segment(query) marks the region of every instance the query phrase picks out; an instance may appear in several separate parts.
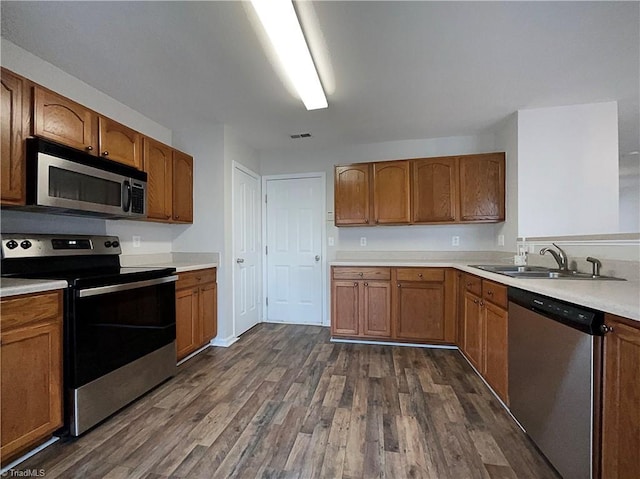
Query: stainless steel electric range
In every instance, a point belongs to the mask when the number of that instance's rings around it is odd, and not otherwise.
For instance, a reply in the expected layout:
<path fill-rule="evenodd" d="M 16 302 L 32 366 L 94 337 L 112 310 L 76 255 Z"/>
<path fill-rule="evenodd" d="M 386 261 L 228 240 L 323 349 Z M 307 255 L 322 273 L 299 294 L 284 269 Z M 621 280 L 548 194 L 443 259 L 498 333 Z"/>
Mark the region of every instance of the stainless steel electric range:
<path fill-rule="evenodd" d="M 118 236 L 2 234 L 2 276 L 45 279 L 63 279 L 69 283 L 64 295 L 64 353 L 65 429 L 60 433 L 78 436 L 152 388 L 174 375 L 176 371 L 175 326 L 175 268 L 129 268 L 120 266 L 121 249 Z"/>

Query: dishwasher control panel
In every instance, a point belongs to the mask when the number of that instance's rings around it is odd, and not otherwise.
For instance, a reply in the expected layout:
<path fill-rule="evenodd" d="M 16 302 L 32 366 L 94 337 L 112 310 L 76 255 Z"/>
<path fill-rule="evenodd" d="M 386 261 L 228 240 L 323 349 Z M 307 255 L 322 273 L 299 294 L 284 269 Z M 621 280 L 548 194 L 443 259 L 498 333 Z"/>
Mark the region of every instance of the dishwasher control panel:
<path fill-rule="evenodd" d="M 601 327 L 604 319 L 604 314 L 598 311 L 534 293 L 515 288 L 510 287 L 508 291 L 509 301 L 536 312 L 561 323 L 592 335 L 602 335 Z"/>

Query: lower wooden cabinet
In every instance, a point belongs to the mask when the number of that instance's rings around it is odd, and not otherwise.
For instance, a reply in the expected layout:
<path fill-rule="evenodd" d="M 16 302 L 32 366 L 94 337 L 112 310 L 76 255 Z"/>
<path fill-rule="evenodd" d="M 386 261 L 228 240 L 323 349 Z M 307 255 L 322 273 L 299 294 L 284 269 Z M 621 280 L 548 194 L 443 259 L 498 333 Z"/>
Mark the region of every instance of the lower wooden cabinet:
<path fill-rule="evenodd" d="M 605 323 L 611 330 L 604 337 L 603 399 L 602 430 L 602 448 L 601 477 L 608 479 L 626 479 L 637 478 L 640 471 L 639 443 L 640 439 L 640 381 L 637 376 L 640 369 L 640 322 L 629 320 L 606 314 Z"/>
<path fill-rule="evenodd" d="M 463 330 L 460 335 L 461 340 L 460 347 L 464 354 L 504 402 L 508 404 L 508 331 L 507 288 L 491 281 L 481 279 L 472 275 L 465 275 L 461 292 L 464 296 L 462 303 L 461 322 Z"/>
<path fill-rule="evenodd" d="M 383 338 L 391 338 L 391 291 L 390 272 L 389 268 L 362 268 L 362 271 L 338 270 L 333 277 L 348 277 L 352 279 L 340 279 L 332 281 L 332 336 Z M 375 277 L 379 275 L 388 279 L 359 279 L 367 277 Z"/>
<path fill-rule="evenodd" d="M 454 272 L 443 268 L 420 268 L 332 267 L 332 336 L 339 337 L 394 340 L 412 342 L 455 342 L 454 293 Z"/>
<path fill-rule="evenodd" d="M 179 274 L 179 279 L 176 285 L 176 338 L 177 360 L 182 359 L 206 344 L 217 335 L 217 294 L 216 269 L 212 268 Z"/>
<path fill-rule="evenodd" d="M 0 427 L 1 431 L 0 454 L 4 465 L 44 440 L 63 424 L 62 395 L 62 291 L 57 291 L 11 297 L 1 300 L 2 315 L 0 322 L 0 350 L 1 406 Z"/>

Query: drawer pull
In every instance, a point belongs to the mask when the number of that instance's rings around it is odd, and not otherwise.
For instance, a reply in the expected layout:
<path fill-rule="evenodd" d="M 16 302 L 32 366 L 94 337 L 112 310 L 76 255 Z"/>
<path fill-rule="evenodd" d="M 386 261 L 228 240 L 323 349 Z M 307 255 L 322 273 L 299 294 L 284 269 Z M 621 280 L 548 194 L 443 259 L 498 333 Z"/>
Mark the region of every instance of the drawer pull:
<path fill-rule="evenodd" d="M 360 272 L 359 275 L 361 277 L 363 277 L 363 272 Z"/>
<path fill-rule="evenodd" d="M 474 285 L 470 282 L 467 282 L 469 283 L 466 283 L 467 288 L 473 287 L 471 286 Z"/>
<path fill-rule="evenodd" d="M 108 156 L 109 154 L 110 153 L 106 150 L 102 152 L 102 156 Z"/>
<path fill-rule="evenodd" d="M 397 287 L 400 288 L 401 288 L 401 284 L 399 283 L 397 283 Z"/>
<path fill-rule="evenodd" d="M 420 272 L 418 275 L 419 278 L 422 278 L 423 276 L 422 272 L 421 274 Z"/>
<path fill-rule="evenodd" d="M 364 286 L 367 287 L 368 285 L 367 281 L 366 283 L 365 281 Z"/>
<path fill-rule="evenodd" d="M 354 282 L 354 287 L 357 287 L 358 285 L 358 283 L 356 282 Z"/>
<path fill-rule="evenodd" d="M 493 294 L 493 291 L 490 290 L 486 293 L 490 296 L 493 296 L 494 292 Z"/>
<path fill-rule="evenodd" d="M 474 304 L 478 304 L 479 302 L 479 300 L 477 299 L 475 299 L 473 300 Z"/>

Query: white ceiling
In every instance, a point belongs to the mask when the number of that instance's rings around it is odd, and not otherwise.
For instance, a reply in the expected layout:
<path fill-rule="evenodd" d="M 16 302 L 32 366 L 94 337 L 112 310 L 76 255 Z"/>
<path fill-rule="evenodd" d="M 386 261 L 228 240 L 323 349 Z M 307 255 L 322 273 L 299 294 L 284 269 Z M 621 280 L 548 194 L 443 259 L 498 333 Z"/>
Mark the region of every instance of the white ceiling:
<path fill-rule="evenodd" d="M 518 109 L 615 100 L 619 101 L 621 153 L 640 149 L 639 93 L 640 85 L 640 4 L 636 2 L 319 2 L 298 6 L 309 40 L 317 38 L 318 30 L 324 38 L 324 49 L 312 48 L 328 93 L 329 109 L 309 112 L 281 81 L 253 27 L 247 6 L 241 2 L 15 2 L 1 1 L 2 36 L 174 131 L 195 122 L 226 123 L 242 135 L 245 141 L 257 150 L 335 145 L 474 134 L 487 131 Z M 289 134 L 311 131 L 312 139 L 290 140 Z"/>

